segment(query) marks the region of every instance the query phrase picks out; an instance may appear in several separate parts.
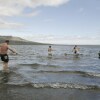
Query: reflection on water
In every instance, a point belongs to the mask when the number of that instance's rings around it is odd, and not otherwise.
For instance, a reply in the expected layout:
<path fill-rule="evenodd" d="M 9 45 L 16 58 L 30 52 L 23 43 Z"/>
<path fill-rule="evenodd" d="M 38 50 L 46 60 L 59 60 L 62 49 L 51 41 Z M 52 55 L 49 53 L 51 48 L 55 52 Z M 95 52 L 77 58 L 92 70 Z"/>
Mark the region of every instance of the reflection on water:
<path fill-rule="evenodd" d="M 80 46 L 80 54 L 78 55 L 74 55 L 72 52 L 72 50 L 73 46 L 59 46 L 53 45 L 52 48 L 54 48 L 53 54 L 52 56 L 48 56 L 48 51 L 47 53 L 48 45 L 24 45 L 22 46 L 18 45 L 16 46 L 11 46 L 14 48 L 19 52 L 19 55 L 14 55 L 10 53 L 9 52 L 10 60 L 9 65 L 11 72 L 9 75 L 7 84 L 12 85 L 27 85 L 27 84 L 31 85 L 36 88 L 44 87 L 59 88 L 70 88 L 89 89 L 95 89 L 100 88 L 100 59 L 98 59 L 98 52 L 100 49 L 100 47 L 98 46 Z M 0 62 L 0 66 L 2 66 L 1 64 Z"/>

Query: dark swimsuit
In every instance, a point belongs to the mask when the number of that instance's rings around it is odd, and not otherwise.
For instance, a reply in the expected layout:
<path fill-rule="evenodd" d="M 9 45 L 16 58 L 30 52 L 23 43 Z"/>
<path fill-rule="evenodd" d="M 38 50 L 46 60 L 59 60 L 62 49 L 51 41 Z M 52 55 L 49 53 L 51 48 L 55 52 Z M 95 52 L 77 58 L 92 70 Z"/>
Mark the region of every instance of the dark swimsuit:
<path fill-rule="evenodd" d="M 7 62 L 9 61 L 9 58 L 7 54 L 0 54 L 1 58 L 2 61 Z"/>
<path fill-rule="evenodd" d="M 74 53 L 77 54 L 77 51 L 75 47 L 74 48 Z"/>

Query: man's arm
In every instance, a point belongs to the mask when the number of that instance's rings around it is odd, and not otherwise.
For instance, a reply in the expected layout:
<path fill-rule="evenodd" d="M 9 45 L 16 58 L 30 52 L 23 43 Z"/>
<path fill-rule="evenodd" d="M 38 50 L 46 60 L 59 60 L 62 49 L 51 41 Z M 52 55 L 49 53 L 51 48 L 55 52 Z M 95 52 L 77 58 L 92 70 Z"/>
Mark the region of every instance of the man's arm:
<path fill-rule="evenodd" d="M 19 54 L 17 52 L 13 50 L 9 47 L 7 48 L 14 53 Z"/>

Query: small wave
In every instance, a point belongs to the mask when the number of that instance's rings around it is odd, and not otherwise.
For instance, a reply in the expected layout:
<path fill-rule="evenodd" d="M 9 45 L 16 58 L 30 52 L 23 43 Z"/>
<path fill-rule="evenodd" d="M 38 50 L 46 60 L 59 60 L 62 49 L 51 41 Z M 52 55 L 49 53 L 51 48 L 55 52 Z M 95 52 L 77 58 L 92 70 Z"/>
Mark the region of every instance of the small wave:
<path fill-rule="evenodd" d="M 78 74 L 83 76 L 84 77 L 96 77 L 100 78 L 100 73 L 88 72 L 84 71 L 72 70 L 58 70 L 60 69 L 56 70 L 58 69 L 54 70 L 56 69 L 50 70 L 47 68 L 47 70 L 45 69 L 41 70 L 41 69 L 37 71 L 34 71 L 34 73 L 59 73 L 72 74 Z M 57 68 L 61 66 L 53 65 L 46 65 L 35 63 L 33 64 L 20 64 L 26 66 L 37 67 L 35 68 L 42 66 L 43 67 L 47 67 L 48 66 L 53 68 Z M 13 68 L 13 70 L 14 70 L 14 69 Z"/>
<path fill-rule="evenodd" d="M 85 76 L 96 77 L 100 77 L 100 73 L 89 72 L 85 72 L 79 71 L 79 73 L 81 73 L 85 75 Z"/>
<path fill-rule="evenodd" d="M 78 84 L 64 83 L 53 83 L 45 84 L 47 83 L 43 84 L 38 83 L 40 84 L 35 83 L 37 84 L 32 84 L 33 87 L 38 88 L 42 88 L 46 87 L 53 88 L 68 88 L 81 89 L 100 89 L 100 87 L 99 87 L 95 85 L 91 86 L 93 85 L 84 85 Z"/>
<path fill-rule="evenodd" d="M 100 73 L 87 72 L 83 71 L 72 71 L 73 73 L 77 73 L 85 76 L 96 77 L 100 77 Z"/>
<path fill-rule="evenodd" d="M 50 70 L 39 70 L 41 71 L 36 71 L 36 74 L 38 72 L 39 73 L 43 73 L 41 72 L 45 73 L 43 72 L 50 73 L 60 73 L 73 74 L 77 74 L 81 75 L 85 77 L 85 76 L 88 77 L 86 76 L 93 77 L 100 77 L 100 73 L 87 72 L 83 71 L 76 71 L 64 70 L 61 71 L 57 70 L 56 71 L 52 70 L 48 71 Z"/>
<path fill-rule="evenodd" d="M 36 63 L 32 64 L 21 64 L 19 65 L 30 66 L 40 66 L 42 64 Z"/>
<path fill-rule="evenodd" d="M 46 68 L 42 69 L 38 70 L 40 69 L 34 71 L 34 73 L 55 73 L 64 74 L 68 74 L 81 75 L 83 77 L 87 77 L 96 78 L 100 78 L 100 73 L 90 72 L 83 71 L 77 70 L 69 70 L 71 69 L 67 70 L 62 70 L 56 69 L 52 69 L 54 66 L 54 68 L 57 67 L 55 68 L 59 67 L 55 65 L 56 66 L 51 65 L 52 67 L 51 69 Z M 41 66 L 41 64 L 35 63 L 33 64 L 25 64 L 25 66 L 29 66 L 28 65 L 33 67 L 31 68 L 35 67 L 33 68 L 37 67 L 36 68 Z M 16 71 L 17 69 L 18 71 L 18 67 L 12 67 L 11 69 L 10 67 L 11 73 L 9 74 L 15 73 Z M 46 65 L 42 66 L 45 67 L 45 66 Z M 30 71 L 28 70 L 26 70 L 26 71 Z M 33 70 L 31 72 L 34 70 L 30 69 L 31 70 Z M 29 69 L 29 67 L 27 68 Z M 23 65 L 24 65 L 24 64 L 23 63 Z M 19 72 L 17 72 L 17 73 L 18 73 Z M 50 65 L 49 65 L 49 66 L 50 66 Z M 25 71 L 25 70 L 24 70 L 24 71 Z"/>
<path fill-rule="evenodd" d="M 56 89 L 61 88 L 68 89 L 66 88 L 74 89 L 78 89 L 87 90 L 88 89 L 93 90 L 91 89 L 95 90 L 100 89 L 100 86 L 94 85 L 86 85 L 80 84 L 66 83 L 27 83 L 27 82 L 23 84 L 14 84 L 8 83 L 8 85 L 12 85 L 21 86 L 32 86 L 34 88 L 52 88 Z"/>
<path fill-rule="evenodd" d="M 100 77 L 100 73 L 88 73 L 88 75 L 96 77 Z"/>
<path fill-rule="evenodd" d="M 53 68 L 58 67 L 56 68 L 60 67 L 61 67 L 61 66 L 54 64 L 56 65 L 49 65 L 45 63 L 35 63 L 31 64 L 20 64 L 18 65 L 26 66 L 37 67 L 37 66 L 46 67 L 51 67 L 49 68 L 53 67 L 51 68 L 55 67 Z"/>

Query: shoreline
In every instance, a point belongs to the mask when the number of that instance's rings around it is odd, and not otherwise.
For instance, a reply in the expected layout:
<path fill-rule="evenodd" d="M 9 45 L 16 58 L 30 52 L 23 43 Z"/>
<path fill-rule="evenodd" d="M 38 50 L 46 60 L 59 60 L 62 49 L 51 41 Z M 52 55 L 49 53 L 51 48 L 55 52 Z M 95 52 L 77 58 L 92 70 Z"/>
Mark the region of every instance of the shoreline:
<path fill-rule="evenodd" d="M 98 100 L 99 97 L 100 99 L 100 90 L 88 90 L 72 89 L 68 89 L 60 88 L 56 89 L 50 88 L 41 88 L 35 89 L 37 88 L 33 88 L 30 86 L 13 86 L 5 84 L 0 84 L 0 100 Z"/>

